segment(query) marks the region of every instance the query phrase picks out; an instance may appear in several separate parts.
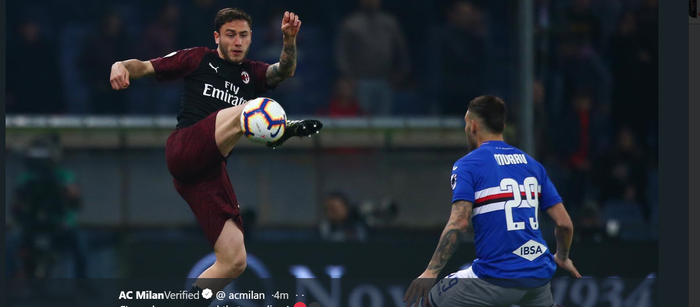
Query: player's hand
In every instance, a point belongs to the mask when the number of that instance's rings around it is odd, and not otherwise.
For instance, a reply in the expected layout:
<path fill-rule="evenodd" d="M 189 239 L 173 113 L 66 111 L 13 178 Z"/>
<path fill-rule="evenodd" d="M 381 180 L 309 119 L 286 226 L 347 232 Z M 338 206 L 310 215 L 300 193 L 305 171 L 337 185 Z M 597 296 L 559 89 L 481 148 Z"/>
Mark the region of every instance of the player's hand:
<path fill-rule="evenodd" d="M 556 261 L 557 266 L 571 273 L 572 275 L 573 276 L 577 278 L 581 278 L 581 276 L 573 264 L 572 260 L 569 257 L 565 260 L 560 259 L 560 258 L 557 253 L 554 256 L 555 263 Z"/>
<path fill-rule="evenodd" d="M 299 31 L 302 22 L 297 15 L 292 12 L 287 11 L 284 15 L 281 25 L 281 30 L 283 34 L 286 38 L 295 38 Z"/>
<path fill-rule="evenodd" d="M 428 272 L 425 272 L 412 282 L 407 291 L 404 297 L 404 301 L 407 306 L 427 306 L 428 296 L 430 290 L 435 283 L 436 278 L 433 274 Z M 422 305 L 421 305 L 421 298 L 422 300 Z"/>
<path fill-rule="evenodd" d="M 130 85 L 129 76 L 129 72 L 121 62 L 117 62 L 112 65 L 110 78 L 110 82 L 114 90 L 119 90 L 126 89 Z"/>

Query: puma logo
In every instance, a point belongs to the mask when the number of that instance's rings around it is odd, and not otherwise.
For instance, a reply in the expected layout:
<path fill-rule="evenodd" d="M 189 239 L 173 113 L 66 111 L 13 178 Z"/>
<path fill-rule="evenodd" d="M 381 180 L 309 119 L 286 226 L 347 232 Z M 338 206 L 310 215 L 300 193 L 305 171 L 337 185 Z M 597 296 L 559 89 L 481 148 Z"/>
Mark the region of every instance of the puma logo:
<path fill-rule="evenodd" d="M 218 68 L 220 67 L 214 67 L 210 62 L 209 65 L 212 69 L 214 69 L 217 74 L 218 72 Z"/>

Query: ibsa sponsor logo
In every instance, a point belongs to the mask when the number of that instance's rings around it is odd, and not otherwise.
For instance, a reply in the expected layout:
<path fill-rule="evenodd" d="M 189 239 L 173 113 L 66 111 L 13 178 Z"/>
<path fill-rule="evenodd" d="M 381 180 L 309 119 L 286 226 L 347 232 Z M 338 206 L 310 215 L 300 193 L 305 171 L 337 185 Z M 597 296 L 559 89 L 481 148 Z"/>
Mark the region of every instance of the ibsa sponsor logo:
<path fill-rule="evenodd" d="M 524 244 L 513 251 L 513 254 L 517 255 L 527 260 L 532 261 L 536 259 L 547 251 L 547 247 L 540 243 L 533 240 L 529 240 Z"/>

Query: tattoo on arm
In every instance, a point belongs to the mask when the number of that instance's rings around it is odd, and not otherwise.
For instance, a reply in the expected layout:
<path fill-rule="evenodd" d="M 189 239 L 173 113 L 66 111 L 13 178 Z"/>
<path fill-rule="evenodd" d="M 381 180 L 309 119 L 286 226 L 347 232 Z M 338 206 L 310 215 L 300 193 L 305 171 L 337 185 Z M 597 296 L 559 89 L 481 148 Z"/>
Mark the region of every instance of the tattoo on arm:
<path fill-rule="evenodd" d="M 567 248 L 558 248 L 557 253 L 558 256 L 563 259 L 568 259 L 569 255 L 569 249 Z"/>
<path fill-rule="evenodd" d="M 569 255 L 569 250 L 573 234 L 564 229 L 555 228 L 555 236 L 557 239 L 557 256 L 563 260 L 568 259 Z"/>
<path fill-rule="evenodd" d="M 457 228 L 453 228 L 448 230 L 444 233 L 427 269 L 436 273 L 438 273 L 443 269 L 445 265 L 456 249 L 460 242 L 459 237 L 460 232 Z"/>
<path fill-rule="evenodd" d="M 285 44 L 282 51 L 279 62 L 272 65 L 268 68 L 266 76 L 268 85 L 275 86 L 277 85 L 286 79 L 290 78 L 293 75 L 296 68 L 297 60 L 296 43 L 291 43 L 289 44 Z"/>
<path fill-rule="evenodd" d="M 427 269 L 433 271 L 436 275 L 442 270 L 459 245 L 460 241 L 460 234 L 466 231 L 468 223 L 471 217 L 472 207 L 471 203 L 464 201 L 459 201 L 453 204 L 450 220 L 444 230 L 437 248 L 429 264 Z"/>
<path fill-rule="evenodd" d="M 279 72 L 279 63 L 276 63 L 268 67 L 266 74 L 267 80 L 267 84 L 271 86 L 275 86 L 282 82 L 283 80 L 280 75 Z"/>

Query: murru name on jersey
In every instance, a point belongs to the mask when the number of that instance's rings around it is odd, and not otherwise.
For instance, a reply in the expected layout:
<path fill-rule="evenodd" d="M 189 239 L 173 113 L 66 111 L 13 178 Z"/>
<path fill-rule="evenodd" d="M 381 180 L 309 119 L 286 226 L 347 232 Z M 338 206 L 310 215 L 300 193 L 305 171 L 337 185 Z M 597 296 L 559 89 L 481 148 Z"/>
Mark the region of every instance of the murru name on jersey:
<path fill-rule="evenodd" d="M 499 165 L 501 166 L 506 165 L 523 164 L 527 164 L 527 160 L 524 154 L 494 154 L 494 157 Z"/>
<path fill-rule="evenodd" d="M 230 82 L 226 81 L 226 85 L 227 89 L 231 89 L 233 92 L 233 94 L 226 90 L 221 90 L 208 83 L 205 83 L 204 90 L 202 94 L 205 96 L 216 98 L 223 101 L 235 106 L 243 104 L 248 101 L 243 98 L 236 96 L 240 88 L 231 84 Z"/>

